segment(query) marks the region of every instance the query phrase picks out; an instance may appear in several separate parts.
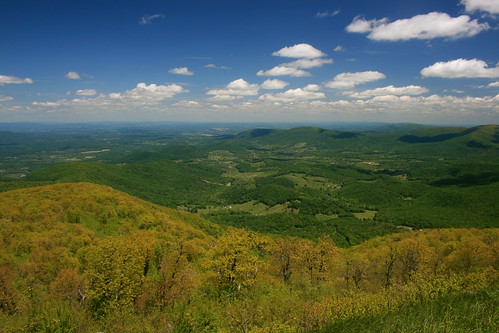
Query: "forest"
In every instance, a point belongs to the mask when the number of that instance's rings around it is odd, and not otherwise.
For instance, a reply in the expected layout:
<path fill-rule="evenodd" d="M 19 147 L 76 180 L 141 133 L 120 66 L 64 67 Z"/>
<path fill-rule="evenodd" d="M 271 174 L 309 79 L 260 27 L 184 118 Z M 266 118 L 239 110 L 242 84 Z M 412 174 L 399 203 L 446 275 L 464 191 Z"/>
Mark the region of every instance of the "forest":
<path fill-rule="evenodd" d="M 211 127 L 172 131 L 159 127 L 122 128 L 105 125 L 105 130 L 41 131 L 11 128 L 0 135 L 5 143 L 0 146 L 2 177 L 0 184 L 0 332 L 495 332 L 498 328 L 499 206 L 499 125 L 464 128 L 448 127 L 402 126 L 340 130 L 311 127 L 256 129 Z"/>

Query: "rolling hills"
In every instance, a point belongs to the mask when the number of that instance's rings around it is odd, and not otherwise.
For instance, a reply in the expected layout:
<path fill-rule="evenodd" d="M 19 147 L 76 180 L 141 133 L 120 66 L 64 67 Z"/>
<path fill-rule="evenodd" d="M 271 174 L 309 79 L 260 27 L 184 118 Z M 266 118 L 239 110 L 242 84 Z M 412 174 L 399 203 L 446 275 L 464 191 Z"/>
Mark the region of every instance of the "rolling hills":
<path fill-rule="evenodd" d="M 3 182 L 0 188 L 9 189 L 64 182 L 89 182 L 109 186 L 160 205 L 196 213 L 218 224 L 249 228 L 260 232 L 318 239 L 322 234 L 329 234 L 339 246 L 351 246 L 370 238 L 403 230 L 407 228 L 497 227 L 499 219 L 497 200 L 499 193 L 499 125 L 489 125 L 469 128 L 454 128 L 444 127 L 416 128 L 407 131 L 407 127 L 380 133 L 342 132 L 313 127 L 301 127 L 289 129 L 252 129 L 231 137 L 210 137 L 180 144 L 178 139 L 160 149 L 106 157 L 106 162 L 67 162 L 35 170 L 18 182 Z"/>

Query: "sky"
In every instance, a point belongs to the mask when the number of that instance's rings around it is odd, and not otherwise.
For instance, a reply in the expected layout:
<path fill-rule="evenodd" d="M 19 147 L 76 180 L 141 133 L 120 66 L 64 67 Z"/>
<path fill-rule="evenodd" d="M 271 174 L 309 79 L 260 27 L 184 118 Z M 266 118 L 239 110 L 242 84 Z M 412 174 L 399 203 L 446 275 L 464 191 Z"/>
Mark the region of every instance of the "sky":
<path fill-rule="evenodd" d="M 499 0 L 355 0 L 345 1 L 303 0 L 200 1 L 54 0 L 0 0 L 0 122 L 185 121 L 214 122 L 329 122 L 336 121 L 409 122 L 427 124 L 499 124 Z"/>

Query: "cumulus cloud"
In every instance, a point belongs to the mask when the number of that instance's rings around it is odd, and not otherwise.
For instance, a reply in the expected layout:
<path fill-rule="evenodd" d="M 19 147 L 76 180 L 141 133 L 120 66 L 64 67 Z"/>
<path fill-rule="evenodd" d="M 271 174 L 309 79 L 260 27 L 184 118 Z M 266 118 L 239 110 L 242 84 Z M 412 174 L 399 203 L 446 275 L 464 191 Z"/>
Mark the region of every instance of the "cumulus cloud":
<path fill-rule="evenodd" d="M 367 20 L 359 16 L 356 16 L 353 21 L 345 28 L 347 32 L 358 33 L 366 33 L 371 31 L 378 26 L 385 24 L 388 20 L 389 19 L 385 18 L 378 20 L 375 19 L 371 20 Z"/>
<path fill-rule="evenodd" d="M 379 80 L 385 78 L 385 75 L 383 73 L 375 71 L 363 71 L 365 72 L 346 73 L 342 73 L 335 76 L 332 81 L 326 82 L 325 86 L 329 88 L 344 89 L 349 89 L 355 87 L 356 85 L 374 81 Z"/>
<path fill-rule="evenodd" d="M 155 103 L 171 98 L 176 95 L 187 91 L 181 86 L 176 84 L 162 85 L 139 83 L 134 89 L 126 91 L 122 94 L 110 94 L 109 96 L 114 99 L 118 98 L 127 101 L 133 101 Z"/>
<path fill-rule="evenodd" d="M 0 102 L 10 101 L 14 99 L 12 96 L 10 96 L 0 95 Z"/>
<path fill-rule="evenodd" d="M 327 101 L 317 100 L 301 102 L 303 109 L 315 112 L 338 112 L 362 114 L 366 116 L 371 113 L 381 112 L 386 113 L 390 113 L 400 116 L 404 114 L 409 114 L 413 116 L 417 114 L 433 117 L 437 116 L 452 117 L 447 119 L 455 119 L 460 116 L 466 115 L 495 116 L 499 110 L 499 95 L 481 97 L 436 95 L 426 96 L 411 96 L 405 95 L 401 96 L 389 95 L 375 96 L 369 99 Z"/>
<path fill-rule="evenodd" d="M 321 67 L 325 64 L 329 64 L 333 63 L 333 59 L 323 58 L 326 54 L 308 44 L 301 43 L 290 47 L 285 47 L 273 53 L 274 56 L 297 58 L 297 60 L 290 62 L 281 64 L 269 70 L 261 70 L 257 72 L 257 76 L 281 76 L 304 77 L 311 76 L 311 73 L 303 70 L 310 68 Z"/>
<path fill-rule="evenodd" d="M 493 87 L 499 87 L 499 81 L 497 81 L 495 82 L 489 83 L 486 87 L 490 88 Z"/>
<path fill-rule="evenodd" d="M 139 22 L 139 24 L 145 25 L 150 24 L 151 24 L 152 21 L 158 19 L 162 19 L 166 16 L 165 15 L 160 13 L 161 14 L 146 15 L 142 16 Z"/>
<path fill-rule="evenodd" d="M 326 54 L 310 45 L 305 43 L 300 43 L 302 44 L 297 44 L 289 47 L 285 47 L 277 51 L 272 53 L 272 55 L 281 57 L 296 58 L 319 58 L 327 55 Z"/>
<path fill-rule="evenodd" d="M 320 89 L 320 86 L 316 84 L 309 84 L 303 88 L 303 90 L 312 92 L 317 91 L 321 90 Z"/>
<path fill-rule="evenodd" d="M 294 67 L 289 67 L 281 65 L 280 65 L 266 71 L 262 70 L 258 71 L 256 75 L 259 76 L 282 76 L 303 77 L 307 77 L 312 75 L 308 72 Z"/>
<path fill-rule="evenodd" d="M 76 72 L 69 72 L 65 74 L 65 77 L 68 79 L 78 80 L 80 79 L 80 75 Z"/>
<path fill-rule="evenodd" d="M 192 71 L 191 71 L 186 67 L 179 67 L 177 68 L 173 68 L 169 70 L 169 73 L 175 74 L 184 75 L 190 76 L 194 74 Z"/>
<path fill-rule="evenodd" d="M 457 78 L 499 78 L 499 66 L 492 68 L 488 68 L 488 66 L 483 60 L 473 59 L 469 60 L 460 58 L 458 59 L 446 62 L 438 62 L 421 70 L 421 74 L 425 77 Z"/>
<path fill-rule="evenodd" d="M 435 114 L 450 113 L 472 113 L 476 110 L 488 110 L 492 112 L 499 112 L 499 95 L 494 96 L 478 97 L 466 96 L 462 97 L 452 96 L 444 96 L 435 94 L 427 97 L 421 96 L 377 96 L 369 100 L 365 101 L 364 105 L 371 105 L 391 109 L 396 112 L 418 112 Z"/>
<path fill-rule="evenodd" d="M 176 84 L 162 85 L 139 83 L 134 89 L 128 90 L 122 93 L 117 92 L 108 94 L 101 94 L 93 98 L 87 98 L 65 99 L 54 102 L 33 102 L 32 105 L 36 106 L 53 107 L 70 106 L 74 107 L 109 108 L 139 107 L 149 105 L 159 104 L 163 101 L 181 93 L 188 92 L 181 86 Z"/>
<path fill-rule="evenodd" d="M 489 29 L 488 23 L 480 23 L 476 20 L 471 20 L 470 16 L 464 15 L 454 18 L 445 13 L 436 12 L 432 12 L 427 14 L 417 15 L 408 19 L 401 19 L 387 24 L 387 18 L 379 20 L 367 20 L 358 17 L 345 29 L 349 32 L 365 33 L 369 32 L 367 38 L 380 41 L 394 41 L 416 39 L 452 38 L 454 39 L 474 36 L 482 31 Z"/>
<path fill-rule="evenodd" d="M 289 85 L 289 83 L 281 80 L 275 79 L 267 79 L 261 84 L 261 88 L 263 89 L 270 90 L 275 90 L 282 89 L 288 85 Z"/>
<path fill-rule="evenodd" d="M 403 87 L 396 87 L 390 84 L 389 86 L 377 88 L 376 89 L 366 90 L 359 92 L 345 92 L 344 94 L 350 97 L 355 98 L 361 99 L 378 96 L 383 96 L 390 95 L 394 96 L 401 95 L 420 95 L 428 92 L 428 89 L 420 86 L 412 85 L 407 86 Z"/>
<path fill-rule="evenodd" d="M 82 96 L 93 96 L 97 94 L 97 91 L 94 89 L 84 89 L 76 91 L 76 94 Z"/>
<path fill-rule="evenodd" d="M 309 85 L 304 88 L 291 89 L 286 91 L 282 93 L 266 94 L 260 96 L 259 100 L 265 101 L 278 102 L 288 102 L 286 103 L 292 102 L 308 100 L 325 98 L 325 94 L 321 92 L 312 91 L 310 86 L 314 85 Z"/>
<path fill-rule="evenodd" d="M 245 79 L 240 78 L 229 83 L 225 88 L 221 89 L 215 89 L 209 90 L 206 94 L 215 96 L 211 99 L 220 100 L 231 100 L 240 98 L 243 96 L 254 96 L 258 94 L 260 87 L 258 84 L 251 84 L 244 80 Z"/>
<path fill-rule="evenodd" d="M 340 52 L 345 50 L 345 48 L 343 46 L 339 45 L 337 45 L 334 49 L 335 52 Z"/>
<path fill-rule="evenodd" d="M 319 58 L 311 59 L 303 58 L 292 62 L 281 64 L 280 66 L 284 67 L 301 68 L 306 68 L 306 69 L 310 68 L 321 67 L 325 64 L 332 64 L 334 60 L 330 59 L 324 58 Z"/>
<path fill-rule="evenodd" d="M 499 14 L 499 1 L 495 0 L 461 0 L 461 4 L 465 6 L 465 9 L 467 12 L 482 11 L 488 12 L 492 14 Z"/>
<path fill-rule="evenodd" d="M 12 76 L 0 75 L 0 86 L 2 86 L 6 84 L 32 84 L 33 82 L 34 81 L 30 78 L 24 78 L 24 79 Z"/>

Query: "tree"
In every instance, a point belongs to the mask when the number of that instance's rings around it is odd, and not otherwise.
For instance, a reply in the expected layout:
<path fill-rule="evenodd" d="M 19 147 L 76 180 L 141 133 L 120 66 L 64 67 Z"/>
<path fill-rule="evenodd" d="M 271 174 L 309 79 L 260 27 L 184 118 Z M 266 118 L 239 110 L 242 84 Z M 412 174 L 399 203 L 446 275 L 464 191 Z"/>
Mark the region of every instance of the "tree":
<path fill-rule="evenodd" d="M 171 305 L 176 301 L 187 298 L 190 294 L 196 280 L 194 267 L 188 260 L 188 256 L 183 247 L 183 244 L 179 244 L 176 248 L 171 250 L 164 254 L 160 264 L 159 271 L 160 277 L 157 284 L 156 295 L 160 307 L 165 307 Z"/>
<path fill-rule="evenodd" d="M 141 294 L 141 287 L 146 273 L 147 273 L 148 261 L 151 249 L 154 244 L 147 236 L 147 234 L 137 232 L 127 237 L 108 237 L 102 240 L 95 246 L 89 249 L 85 256 L 87 262 L 89 275 L 89 287 L 88 296 L 93 313 L 97 315 L 103 315 L 110 310 L 115 310 L 131 307 L 134 303 L 135 299 Z"/>
<path fill-rule="evenodd" d="M 50 292 L 52 296 L 62 299 L 71 301 L 75 300 L 79 300 L 80 302 L 84 302 L 86 298 L 86 289 L 84 277 L 79 275 L 75 269 L 67 268 L 63 268 L 57 275 L 54 280 L 50 285 Z"/>
<path fill-rule="evenodd" d="M 267 244 L 265 238 L 245 229 L 241 229 L 229 228 L 227 232 L 218 239 L 215 246 L 209 251 L 207 265 L 216 274 L 219 285 L 222 289 L 226 288 L 233 291 L 253 285 L 256 279 L 261 261 L 260 257 L 265 250 Z"/>
<path fill-rule="evenodd" d="M 284 282 L 288 282 L 295 268 L 297 259 L 297 250 L 298 246 L 297 244 L 301 241 L 297 238 L 293 237 L 289 239 L 279 238 L 274 241 L 271 246 L 272 260 L 272 266 L 276 268 L 279 276 Z"/>
<path fill-rule="evenodd" d="M 326 279 L 328 273 L 331 269 L 334 257 L 337 252 L 337 249 L 333 242 L 328 235 L 320 238 L 317 245 L 310 241 L 303 241 L 299 243 L 299 247 L 297 250 L 299 263 L 312 282 L 322 281 Z"/>
<path fill-rule="evenodd" d="M 20 296 L 14 286 L 14 275 L 9 266 L 2 266 L 0 269 L 0 311 L 9 314 L 13 314 L 17 312 L 20 305 L 18 304 Z"/>

